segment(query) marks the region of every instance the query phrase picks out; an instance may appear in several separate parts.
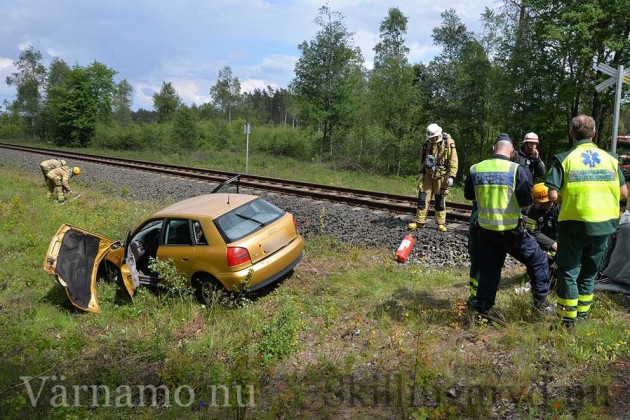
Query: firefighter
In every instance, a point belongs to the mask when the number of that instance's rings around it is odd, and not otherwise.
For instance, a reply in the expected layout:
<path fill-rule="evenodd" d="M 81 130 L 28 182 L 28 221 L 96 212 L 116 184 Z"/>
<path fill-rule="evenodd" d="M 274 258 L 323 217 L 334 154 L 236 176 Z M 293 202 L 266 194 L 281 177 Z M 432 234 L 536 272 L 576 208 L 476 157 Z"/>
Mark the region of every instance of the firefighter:
<path fill-rule="evenodd" d="M 51 170 L 53 169 L 62 167 L 67 165 L 66 161 L 62 159 L 50 159 L 44 161 L 40 163 L 40 168 L 44 177 L 44 181 L 46 182 L 48 178 L 47 177 L 47 173 Z"/>
<path fill-rule="evenodd" d="M 527 230 L 534 236 L 541 248 L 548 253 L 553 253 L 557 252 L 557 226 L 560 206 L 555 203 L 550 201 L 548 195 L 548 187 L 543 183 L 537 183 L 532 190 L 532 195 L 534 202 L 530 208 L 527 215 L 526 226 Z"/>
<path fill-rule="evenodd" d="M 447 231 L 445 224 L 446 220 L 445 197 L 449 192 L 458 170 L 458 159 L 454 141 L 448 133 L 444 133 L 439 125 L 433 123 L 428 126 L 426 132 L 426 140 L 422 147 L 421 153 L 418 188 L 419 192 L 417 205 L 416 226 L 421 229 L 427 222 L 428 207 L 433 194 L 435 202 L 435 218 L 438 231 L 443 232 Z"/>
<path fill-rule="evenodd" d="M 504 262 L 507 253 L 525 265 L 532 284 L 531 290 L 533 295 L 535 309 L 541 312 L 547 312 L 553 309 L 546 299 L 549 288 L 549 269 L 546 255 L 540 248 L 533 237 L 527 233 L 523 225 L 522 210 L 532 204 L 531 187 L 525 169 L 510 160 L 514 150 L 511 138 L 503 132 L 497 138 L 493 149 L 494 153 L 492 157 L 472 166 L 464 187 L 465 199 L 475 200 L 477 205 L 478 265 L 479 275 L 476 294 L 472 293 L 469 301 L 479 314 L 485 317 L 494 304 Z"/>
<path fill-rule="evenodd" d="M 556 260 L 557 244 L 557 226 L 560 206 L 550 201 L 548 197 L 548 188 L 542 183 L 538 183 L 532 188 L 533 205 L 529 208 L 525 225 L 529 233 L 535 238 L 541 249 L 547 253 L 549 269 L 550 269 L 550 290 L 555 290 L 557 281 L 557 264 Z"/>
<path fill-rule="evenodd" d="M 72 194 L 73 192 L 68 184 L 69 179 L 80 174 L 80 168 L 76 166 L 71 168 L 64 165 L 64 166 L 50 170 L 47 174 L 48 199 L 49 198 L 57 199 L 58 203 L 65 203 L 65 193 Z"/>
<path fill-rule="evenodd" d="M 615 232 L 619 218 L 619 200 L 628 196 L 628 189 L 619 165 L 617 156 L 600 149 L 592 141 L 596 133 L 594 118 L 586 115 L 578 115 L 571 120 L 569 134 L 574 144 L 569 151 L 556 155 L 544 184 L 549 188 L 549 200 L 561 206 L 558 219 L 558 251 L 556 256 L 558 267 L 557 293 L 558 297 L 557 314 L 565 325 L 571 326 L 579 319 L 587 319 L 591 310 L 595 278 L 605 255 L 609 236 Z"/>
<path fill-rule="evenodd" d="M 520 150 L 516 153 L 515 157 L 518 164 L 524 167 L 527 171 L 530 183 L 533 184 L 535 178 L 539 178 L 544 176 L 546 172 L 546 167 L 544 163 L 540 158 L 538 147 L 539 145 L 539 139 L 537 134 L 533 132 L 529 132 L 524 137 Z"/>

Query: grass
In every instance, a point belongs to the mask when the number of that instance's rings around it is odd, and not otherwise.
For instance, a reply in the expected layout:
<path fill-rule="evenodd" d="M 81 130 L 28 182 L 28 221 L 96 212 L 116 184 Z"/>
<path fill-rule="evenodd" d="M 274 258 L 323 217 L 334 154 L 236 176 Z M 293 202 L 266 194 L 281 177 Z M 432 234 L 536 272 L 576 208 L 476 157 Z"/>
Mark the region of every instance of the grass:
<path fill-rule="evenodd" d="M 598 294 L 592 319 L 570 331 L 549 328 L 555 319 L 539 319 L 532 314 L 528 296 L 512 292 L 524 277 L 521 271 L 506 274 L 498 298 L 501 322 L 491 325 L 470 325 L 466 318 L 467 270 L 427 270 L 417 266 L 399 265 L 392 261 L 392 249 L 370 250 L 352 247 L 326 235 L 312 238 L 306 243 L 305 257 L 290 279 L 236 307 L 203 307 L 188 293 L 156 293 L 141 287 L 132 301 L 121 296 L 114 284 L 98 283 L 101 314 L 83 314 L 71 308 L 61 287 L 41 269 L 49 239 L 62 223 L 71 223 L 116 238 L 123 238 L 127 230 L 159 207 L 154 203 L 130 202 L 94 191 L 83 191 L 82 199 L 60 206 L 47 201 L 40 180 L 16 170 L 0 167 L 0 378 L 0 411 L 14 418 L 154 417 L 187 418 L 401 417 L 414 419 L 464 417 L 586 418 L 607 417 L 617 366 L 630 357 L 628 312 L 616 295 Z"/>

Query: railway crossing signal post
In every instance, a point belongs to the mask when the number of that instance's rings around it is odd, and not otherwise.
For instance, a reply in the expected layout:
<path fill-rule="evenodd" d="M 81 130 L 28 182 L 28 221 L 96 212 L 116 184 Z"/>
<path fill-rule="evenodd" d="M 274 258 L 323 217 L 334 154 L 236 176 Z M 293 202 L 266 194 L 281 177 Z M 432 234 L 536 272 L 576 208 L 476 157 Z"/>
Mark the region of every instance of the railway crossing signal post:
<path fill-rule="evenodd" d="M 622 90 L 623 83 L 630 83 L 630 68 L 625 70 L 623 65 L 620 65 L 617 70 L 612 67 L 602 63 L 597 66 L 597 70 L 598 70 L 610 76 L 612 76 L 595 87 L 596 91 L 600 92 L 616 83 L 616 90 L 614 110 L 613 129 L 611 144 L 611 152 L 616 153 L 619 119 Z"/>
<path fill-rule="evenodd" d="M 245 170 L 246 176 L 248 173 L 248 165 L 249 145 L 249 137 L 251 130 L 251 124 L 249 123 L 245 123 L 244 128 L 244 132 L 246 135 L 246 165 Z"/>

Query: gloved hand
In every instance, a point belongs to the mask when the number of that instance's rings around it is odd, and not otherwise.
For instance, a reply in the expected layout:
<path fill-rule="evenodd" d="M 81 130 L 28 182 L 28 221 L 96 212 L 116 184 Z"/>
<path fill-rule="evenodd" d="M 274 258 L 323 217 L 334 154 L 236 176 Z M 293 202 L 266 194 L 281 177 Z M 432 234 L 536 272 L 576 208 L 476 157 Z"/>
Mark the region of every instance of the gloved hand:
<path fill-rule="evenodd" d="M 449 188 L 453 185 L 454 179 L 453 181 L 453 177 L 449 176 L 446 182 L 446 186 Z"/>
<path fill-rule="evenodd" d="M 537 223 L 534 219 L 527 217 L 525 220 L 525 226 L 527 230 L 533 231 L 537 229 Z"/>

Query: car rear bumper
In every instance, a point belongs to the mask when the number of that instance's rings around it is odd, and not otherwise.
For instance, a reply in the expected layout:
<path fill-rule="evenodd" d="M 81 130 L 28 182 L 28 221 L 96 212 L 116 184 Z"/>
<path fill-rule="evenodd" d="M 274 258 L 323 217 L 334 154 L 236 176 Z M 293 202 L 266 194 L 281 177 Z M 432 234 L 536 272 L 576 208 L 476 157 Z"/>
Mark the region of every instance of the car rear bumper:
<path fill-rule="evenodd" d="M 230 290 L 240 289 L 244 284 L 251 291 L 257 290 L 278 280 L 292 270 L 301 261 L 304 244 L 302 237 L 298 236 L 296 239 L 282 249 L 265 259 L 261 260 L 250 266 L 234 272 L 221 273 L 220 279 L 226 289 Z M 279 262 L 283 260 L 291 262 L 282 264 Z M 281 268 L 279 269 L 279 264 L 281 264 Z"/>
<path fill-rule="evenodd" d="M 262 288 L 279 280 L 288 273 L 295 268 L 302 258 L 303 253 L 300 253 L 298 257 L 288 266 L 283 270 L 275 275 L 250 287 L 249 290 L 253 292 Z"/>

